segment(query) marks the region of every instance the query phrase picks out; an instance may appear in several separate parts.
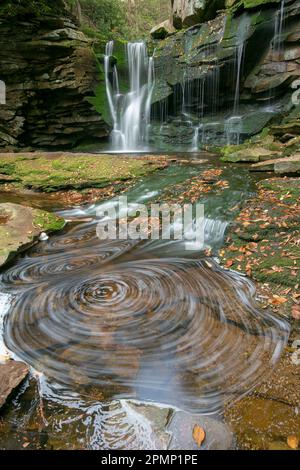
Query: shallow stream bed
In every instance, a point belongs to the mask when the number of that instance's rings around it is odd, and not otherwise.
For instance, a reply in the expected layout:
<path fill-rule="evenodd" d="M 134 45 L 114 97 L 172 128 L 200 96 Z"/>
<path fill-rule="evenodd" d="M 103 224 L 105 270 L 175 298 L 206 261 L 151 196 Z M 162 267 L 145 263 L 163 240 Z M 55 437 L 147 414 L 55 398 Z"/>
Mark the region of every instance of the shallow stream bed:
<path fill-rule="evenodd" d="M 132 204 L 200 202 L 205 206 L 205 242 L 192 248 L 186 241 L 99 240 L 97 233 L 99 212 L 116 207 L 116 198 L 88 206 L 68 208 L 59 212 L 69 222 L 63 231 L 34 246 L 4 270 L 1 277 L 1 298 L 8 303 L 3 328 L 3 341 L 11 353 L 31 366 L 32 375 L 2 411 L 0 426 L 0 449 L 197 449 L 193 436 L 193 428 L 197 423 L 206 430 L 206 438 L 201 448 L 206 449 L 239 447 L 238 439 L 224 418 L 224 411 L 262 382 L 278 363 L 289 338 L 289 325 L 287 321 L 260 307 L 255 298 L 255 287 L 244 275 L 220 267 L 214 255 L 224 242 L 228 225 L 255 190 L 255 180 L 246 167 L 226 167 L 209 158 L 201 163 L 193 156 L 194 161 L 173 162 L 166 168 L 143 178 L 124 194 Z M 247 409 L 242 409 L 236 419 L 245 415 Z M 247 426 L 247 419 L 243 419 L 241 426 Z M 278 423 L 282 417 L 278 410 Z"/>

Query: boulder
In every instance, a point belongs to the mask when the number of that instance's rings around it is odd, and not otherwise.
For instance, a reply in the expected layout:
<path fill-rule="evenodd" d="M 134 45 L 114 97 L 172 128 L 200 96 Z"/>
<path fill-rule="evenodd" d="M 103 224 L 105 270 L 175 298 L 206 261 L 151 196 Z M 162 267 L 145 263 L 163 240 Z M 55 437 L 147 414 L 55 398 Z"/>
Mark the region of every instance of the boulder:
<path fill-rule="evenodd" d="M 15 389 L 19 386 L 29 373 L 29 370 L 26 364 L 19 362 L 9 361 L 3 364 L 0 364 L 0 410 L 5 403 L 7 399 Z"/>
<path fill-rule="evenodd" d="M 297 154 L 290 157 L 281 158 L 277 159 L 272 159 L 252 165 L 251 167 L 251 171 L 274 171 L 276 174 L 281 175 L 296 174 L 300 174 L 300 154 Z"/>
<path fill-rule="evenodd" d="M 224 157 L 222 157 L 222 161 L 235 163 L 242 162 L 259 162 L 271 159 L 279 155 L 279 152 L 274 151 L 267 149 L 263 147 L 247 147 L 240 150 L 230 152 L 226 153 Z"/>
<path fill-rule="evenodd" d="M 180 29 L 187 26 L 191 26 L 200 22 L 208 20 L 214 18 L 218 9 L 224 8 L 224 0 L 172 0 L 173 16 L 173 23 L 176 29 Z"/>
<path fill-rule="evenodd" d="M 170 19 L 168 19 L 153 28 L 150 33 L 153 39 L 164 39 L 171 34 L 172 34 L 176 31 Z"/>
<path fill-rule="evenodd" d="M 178 410 L 173 415 L 169 425 L 168 430 L 172 437 L 169 449 L 176 450 L 189 450 L 193 451 L 206 450 L 227 450 L 233 447 L 233 434 L 229 427 L 221 421 L 218 417 L 211 417 L 194 414 Z M 205 431 L 205 438 L 200 448 L 199 448 L 193 438 L 193 431 L 195 426 L 199 426 Z"/>

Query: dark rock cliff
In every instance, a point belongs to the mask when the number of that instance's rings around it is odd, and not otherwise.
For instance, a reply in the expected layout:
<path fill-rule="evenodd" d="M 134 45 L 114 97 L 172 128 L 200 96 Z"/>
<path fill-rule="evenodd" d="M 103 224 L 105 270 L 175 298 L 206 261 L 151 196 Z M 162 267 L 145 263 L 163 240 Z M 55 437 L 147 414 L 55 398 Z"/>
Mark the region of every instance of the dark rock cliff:
<path fill-rule="evenodd" d="M 88 101 L 96 88 L 99 74 L 91 42 L 78 28 L 75 20 L 65 8 L 63 2 L 56 0 L 50 4 L 57 8 L 38 8 L 43 2 L 30 2 L 38 6 L 36 10 L 27 7 L 14 8 L 14 3 L 21 4 L 23 2 L 8 2 L 12 7 L 0 7 L 0 80 L 6 85 L 6 104 L 0 104 L 0 150 L 6 150 L 25 147 L 62 149 L 74 147 L 78 144 L 96 142 L 107 136 L 110 129 L 99 114 Z"/>
<path fill-rule="evenodd" d="M 241 132 L 245 137 L 256 134 L 275 117 L 290 111 L 295 84 L 300 76 L 300 0 L 228 0 L 221 2 L 214 2 L 203 0 L 173 0 L 173 26 L 180 28 L 187 24 L 193 24 L 188 28 L 184 28 L 170 34 L 165 39 L 154 41 L 153 47 L 155 60 L 156 84 L 153 96 L 155 116 L 171 126 L 163 128 L 158 127 L 153 140 L 159 139 L 159 134 L 165 133 L 165 141 L 172 144 L 176 142 L 186 144 L 191 143 L 195 127 L 199 122 L 209 127 L 213 121 L 213 129 L 209 143 L 226 142 L 226 120 L 237 114 L 237 110 L 234 102 L 238 94 L 238 115 L 242 117 Z M 182 119 L 183 114 L 187 115 L 188 122 L 181 138 L 178 118 Z"/>

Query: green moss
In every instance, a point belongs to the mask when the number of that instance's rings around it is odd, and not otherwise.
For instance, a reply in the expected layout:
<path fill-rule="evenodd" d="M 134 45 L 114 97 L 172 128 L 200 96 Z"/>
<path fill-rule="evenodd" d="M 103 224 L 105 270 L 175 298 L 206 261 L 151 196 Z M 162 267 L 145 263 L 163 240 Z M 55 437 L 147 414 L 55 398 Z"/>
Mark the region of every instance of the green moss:
<path fill-rule="evenodd" d="M 64 226 L 65 225 L 65 221 L 61 218 L 52 213 L 47 212 L 39 210 L 35 210 L 36 215 L 33 222 L 34 227 L 41 229 L 43 231 L 48 232 L 52 232 L 61 230 Z"/>
<path fill-rule="evenodd" d="M 15 165 L 14 163 L 6 162 L 4 160 L 4 162 L 0 160 L 0 173 L 5 175 L 9 175 L 10 176 L 14 174 L 15 170 Z"/>
<path fill-rule="evenodd" d="M 18 182 L 20 188 L 27 188 L 40 191 L 49 192 L 54 192 L 60 190 L 92 188 L 99 188 L 115 182 L 133 179 L 155 170 L 158 166 L 152 165 L 150 166 L 146 160 L 141 160 L 133 158 L 119 157 L 103 155 L 95 156 L 84 155 L 64 156 L 57 159 L 48 158 L 41 156 L 27 158 L 7 156 L 1 158 L 1 164 L 3 168 L 10 172 Z"/>
<path fill-rule="evenodd" d="M 103 59 L 104 44 L 102 44 L 102 51 L 95 54 L 97 65 L 99 81 L 94 91 L 94 96 L 86 98 L 88 102 L 93 105 L 97 112 L 101 115 L 103 119 L 108 125 L 112 125 L 112 120 L 107 99 L 105 80 L 105 75 Z M 119 85 L 121 94 L 129 91 L 128 75 L 127 70 L 127 63 L 125 50 L 126 42 L 117 39 L 114 43 L 114 58 L 118 68 Z"/>
<path fill-rule="evenodd" d="M 229 11 L 235 12 L 240 10 L 243 9 L 249 10 L 254 9 L 265 6 L 265 5 L 270 4 L 275 4 L 280 2 L 282 0 L 227 0 L 227 3 Z"/>

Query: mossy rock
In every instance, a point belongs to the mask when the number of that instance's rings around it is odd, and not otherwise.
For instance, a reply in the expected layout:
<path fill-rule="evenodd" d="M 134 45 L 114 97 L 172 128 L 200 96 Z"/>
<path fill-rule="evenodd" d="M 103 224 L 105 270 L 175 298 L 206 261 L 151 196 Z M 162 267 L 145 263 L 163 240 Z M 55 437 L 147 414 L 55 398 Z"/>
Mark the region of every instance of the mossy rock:
<path fill-rule="evenodd" d="M 84 154 L 71 154 L 65 153 L 47 154 L 37 153 L 35 154 L 2 154 L 0 158 L 0 174 L 7 175 L 14 178 L 16 187 L 51 193 L 61 190 L 70 190 L 74 189 L 81 190 L 87 188 L 100 188 L 118 181 L 132 180 L 153 171 L 160 166 L 153 164 L 151 166 L 147 160 L 139 159 L 128 157 L 119 157 L 106 155 Z"/>
<path fill-rule="evenodd" d="M 31 246 L 37 238 L 43 232 L 54 232 L 62 229 L 65 224 L 64 220 L 53 213 L 49 213 L 38 209 L 34 209 L 30 207 L 11 203 L 4 203 L 0 205 L 0 266 L 11 260 L 16 254 Z"/>

